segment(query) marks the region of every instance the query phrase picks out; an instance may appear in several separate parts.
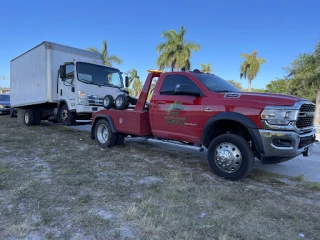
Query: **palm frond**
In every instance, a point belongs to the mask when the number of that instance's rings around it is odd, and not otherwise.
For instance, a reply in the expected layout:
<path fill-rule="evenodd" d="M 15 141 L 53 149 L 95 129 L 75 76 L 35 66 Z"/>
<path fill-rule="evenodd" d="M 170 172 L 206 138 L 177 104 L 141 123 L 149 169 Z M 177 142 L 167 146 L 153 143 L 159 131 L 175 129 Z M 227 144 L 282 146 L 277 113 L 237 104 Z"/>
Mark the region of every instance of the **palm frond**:
<path fill-rule="evenodd" d="M 107 58 L 108 60 L 108 61 L 117 63 L 118 64 L 122 64 L 122 62 L 123 62 L 121 58 L 115 55 L 112 55 Z"/>
<path fill-rule="evenodd" d="M 87 50 L 92 52 L 99 53 L 100 53 L 98 49 L 94 47 L 88 47 Z"/>

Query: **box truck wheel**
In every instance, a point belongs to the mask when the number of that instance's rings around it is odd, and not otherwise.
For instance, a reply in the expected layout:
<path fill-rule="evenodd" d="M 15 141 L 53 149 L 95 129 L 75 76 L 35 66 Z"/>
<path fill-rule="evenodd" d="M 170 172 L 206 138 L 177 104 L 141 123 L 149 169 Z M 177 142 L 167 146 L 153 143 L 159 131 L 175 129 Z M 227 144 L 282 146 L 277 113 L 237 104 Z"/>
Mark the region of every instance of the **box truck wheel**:
<path fill-rule="evenodd" d="M 100 119 L 97 123 L 95 127 L 95 138 L 97 141 L 98 145 L 104 148 L 107 147 L 112 147 L 115 145 L 117 138 L 117 133 L 113 133 L 110 126 L 109 122 L 105 119 Z"/>
<path fill-rule="evenodd" d="M 24 123 L 25 125 L 30 126 L 34 125 L 35 121 L 35 114 L 33 109 L 26 109 L 24 115 Z"/>
<path fill-rule="evenodd" d="M 59 112 L 60 118 L 62 124 L 67 125 L 75 124 L 76 117 L 75 113 L 69 111 L 67 104 L 63 104 L 65 105 L 62 105 Z"/>
<path fill-rule="evenodd" d="M 127 95 L 123 94 L 121 94 L 117 96 L 115 100 L 115 108 L 118 110 L 122 110 L 128 107 L 129 103 L 127 97 Z"/>
<path fill-rule="evenodd" d="M 105 109 L 111 109 L 109 108 L 113 107 L 114 103 L 114 99 L 112 95 L 106 95 L 103 100 L 103 105 Z"/>

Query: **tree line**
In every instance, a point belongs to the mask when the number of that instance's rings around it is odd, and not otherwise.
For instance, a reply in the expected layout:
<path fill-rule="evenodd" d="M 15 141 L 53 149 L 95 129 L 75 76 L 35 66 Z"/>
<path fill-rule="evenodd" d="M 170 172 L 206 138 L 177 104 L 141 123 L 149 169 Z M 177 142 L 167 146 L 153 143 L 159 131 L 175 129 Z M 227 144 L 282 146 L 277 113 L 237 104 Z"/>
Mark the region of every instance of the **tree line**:
<path fill-rule="evenodd" d="M 260 70 L 261 65 L 266 63 L 265 59 L 259 56 L 257 50 L 252 51 L 250 54 L 246 53 L 240 54 L 240 57 L 244 59 L 239 68 L 240 79 L 247 79 L 248 83 L 248 89 L 243 88 L 241 83 L 233 80 L 227 80 L 242 91 L 266 92 L 288 94 L 306 98 L 314 102 L 316 99 L 317 91 L 320 87 L 320 40 L 313 53 L 305 53 L 301 54 L 285 69 L 286 73 L 286 77 L 272 81 L 266 85 L 266 90 L 262 89 L 257 89 L 251 88 L 251 83 L 257 76 Z M 172 71 L 188 71 L 192 68 L 190 60 L 193 52 L 198 52 L 201 48 L 199 44 L 185 40 L 186 33 L 186 29 L 182 26 L 178 32 L 172 29 L 168 31 L 163 31 L 161 37 L 166 40 L 155 47 L 159 55 L 156 61 L 159 70 L 165 70 L 166 68 Z M 107 43 L 105 39 L 100 50 L 94 47 L 89 47 L 87 50 L 100 53 L 105 65 L 112 67 L 114 63 L 122 64 L 123 60 L 119 57 L 109 53 Z M 132 96 L 138 97 L 142 89 L 143 84 L 138 74 L 137 70 L 133 68 L 125 73 L 129 76 L 129 82 L 130 86 L 129 91 Z M 212 74 L 214 71 L 210 63 L 205 64 L 201 62 L 200 67 L 202 72 Z M 155 85 L 155 80 L 151 88 Z"/>

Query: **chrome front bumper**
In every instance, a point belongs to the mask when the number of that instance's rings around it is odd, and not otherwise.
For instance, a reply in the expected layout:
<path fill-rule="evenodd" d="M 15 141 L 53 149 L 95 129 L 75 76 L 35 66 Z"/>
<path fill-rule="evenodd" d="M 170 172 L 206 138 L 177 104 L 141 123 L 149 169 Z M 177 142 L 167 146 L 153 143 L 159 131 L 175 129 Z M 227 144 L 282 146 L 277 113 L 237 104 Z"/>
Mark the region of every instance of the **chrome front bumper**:
<path fill-rule="evenodd" d="M 263 145 L 265 154 L 263 154 L 262 158 L 268 158 L 272 157 L 276 158 L 289 160 L 301 154 L 306 153 L 309 149 L 312 149 L 315 144 L 315 137 L 316 131 L 314 128 L 311 132 L 303 134 L 299 134 L 293 131 L 286 131 L 268 130 L 264 130 L 260 129 L 259 131 Z"/>

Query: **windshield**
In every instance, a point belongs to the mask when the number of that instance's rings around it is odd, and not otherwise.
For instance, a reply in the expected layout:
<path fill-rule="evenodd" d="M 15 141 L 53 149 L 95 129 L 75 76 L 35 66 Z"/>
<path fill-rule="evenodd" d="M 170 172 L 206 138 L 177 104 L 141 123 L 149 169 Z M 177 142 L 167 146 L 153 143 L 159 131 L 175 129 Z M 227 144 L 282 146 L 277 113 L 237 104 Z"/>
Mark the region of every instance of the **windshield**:
<path fill-rule="evenodd" d="M 110 86 L 113 86 L 122 88 L 123 86 L 122 76 L 119 70 L 118 70 L 111 68 L 93 64 L 88 63 L 84 63 L 78 62 L 77 65 L 77 79 L 80 81 L 91 84 Z"/>
<path fill-rule="evenodd" d="M 0 95 L 0 101 L 6 102 L 10 102 L 10 95 Z"/>
<path fill-rule="evenodd" d="M 219 77 L 214 75 L 204 74 L 194 74 L 194 76 L 200 80 L 210 91 L 215 92 L 240 92 L 240 90 L 236 87 L 227 81 Z"/>

